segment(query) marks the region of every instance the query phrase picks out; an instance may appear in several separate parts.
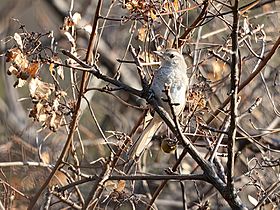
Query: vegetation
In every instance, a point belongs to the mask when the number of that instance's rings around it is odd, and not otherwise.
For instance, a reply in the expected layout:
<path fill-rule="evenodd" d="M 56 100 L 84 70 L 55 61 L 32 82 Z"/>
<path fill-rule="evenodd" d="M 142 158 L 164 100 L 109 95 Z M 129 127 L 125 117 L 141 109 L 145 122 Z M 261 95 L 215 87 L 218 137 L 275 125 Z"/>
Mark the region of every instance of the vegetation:
<path fill-rule="evenodd" d="M 262 1 L 214 0 L 194 1 L 172 0 L 143 0 L 81 1 L 49 0 L 34 2 L 34 1 L 4 1 L 0 13 L 3 18 L 1 30 L 2 86 L 0 102 L 1 135 L 0 142 L 0 209 L 68 209 L 262 209 L 277 209 L 280 205 L 280 128 L 279 49 L 280 41 L 279 30 L 280 2 L 269 0 Z M 148 86 L 159 63 L 153 51 L 174 48 L 181 50 L 188 65 L 187 74 L 191 81 L 187 96 L 184 112 L 181 117 L 170 116 L 158 106 Z M 138 162 L 131 167 L 128 152 L 154 112 L 158 113 L 165 123 L 155 135 L 152 142 Z M 171 107 L 177 105 L 170 102 L 167 87 L 165 100 Z"/>

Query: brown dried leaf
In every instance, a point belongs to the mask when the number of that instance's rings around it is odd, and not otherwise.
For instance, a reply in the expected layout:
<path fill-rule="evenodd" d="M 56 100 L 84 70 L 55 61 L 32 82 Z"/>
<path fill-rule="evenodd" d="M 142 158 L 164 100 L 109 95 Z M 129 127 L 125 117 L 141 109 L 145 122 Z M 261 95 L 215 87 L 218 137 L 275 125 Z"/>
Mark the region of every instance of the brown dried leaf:
<path fill-rule="evenodd" d="M 21 53 L 18 53 L 13 61 L 17 67 L 23 70 L 24 69 L 28 67 L 29 63 L 29 62 L 24 54 L 20 52 Z"/>
<path fill-rule="evenodd" d="M 150 16 L 152 20 L 156 20 L 157 18 L 157 17 L 156 13 L 152 10 L 150 10 L 149 15 Z"/>
<path fill-rule="evenodd" d="M 110 180 L 106 181 L 107 182 L 103 185 L 105 185 L 105 189 L 108 191 L 114 191 L 112 190 L 116 189 L 117 185 L 116 183 Z"/>
<path fill-rule="evenodd" d="M 40 81 L 38 78 L 32 78 L 29 84 L 29 89 L 31 97 L 37 99 L 37 100 L 44 99 L 48 99 L 49 95 L 55 90 L 55 86 L 52 84 Z"/>
<path fill-rule="evenodd" d="M 115 191 L 120 192 L 124 190 L 126 185 L 126 184 L 125 180 L 119 180 L 117 187 L 115 190 Z"/>
<path fill-rule="evenodd" d="M 206 106 L 207 103 L 204 95 L 199 91 L 190 91 L 190 93 L 188 95 L 188 99 L 187 99 L 189 106 L 190 110 L 192 111 L 199 110 L 203 110 Z"/>
<path fill-rule="evenodd" d="M 58 91 L 56 91 L 56 93 L 58 96 L 59 97 L 63 97 L 67 96 L 67 92 L 60 90 Z"/>
<path fill-rule="evenodd" d="M 149 37 L 147 35 L 147 29 L 144 25 L 144 27 L 142 27 L 139 29 L 138 30 L 138 39 L 143 42 L 145 41 L 145 38 L 148 42 L 149 38 L 148 40 Z"/>
<path fill-rule="evenodd" d="M 132 11 L 136 9 L 137 9 L 138 5 L 138 1 L 136 0 L 132 0 L 130 1 L 125 4 L 126 8 L 130 11 Z"/>
<path fill-rule="evenodd" d="M 52 107 L 54 111 L 58 111 L 59 109 L 59 103 L 58 98 L 55 98 L 53 101 L 53 106 Z"/>
<path fill-rule="evenodd" d="M 55 74 L 54 67 L 55 64 L 53 63 L 52 62 L 49 66 L 49 70 L 52 75 L 54 75 Z"/>
<path fill-rule="evenodd" d="M 62 28 L 62 30 L 67 31 L 68 31 L 70 27 L 74 26 L 75 24 L 72 19 L 68 16 L 64 18 L 64 22 Z"/>
<path fill-rule="evenodd" d="M 179 10 L 179 1 L 177 0 L 172 1 L 174 2 L 169 1 L 165 2 L 163 6 L 163 7 L 166 11 L 171 12 L 171 13 L 175 11 L 175 12 Z"/>
<path fill-rule="evenodd" d="M 57 123 L 56 118 L 57 116 L 55 112 L 52 112 L 51 117 L 50 115 L 49 126 L 50 130 L 56 131 L 59 125 Z"/>
<path fill-rule="evenodd" d="M 43 163 L 49 164 L 50 162 L 50 154 L 46 151 L 45 151 L 41 153 L 40 158 L 41 159 Z"/>
<path fill-rule="evenodd" d="M 37 117 L 37 120 L 40 122 L 46 122 L 47 118 L 48 120 L 48 115 L 45 113 L 39 113 Z"/>
<path fill-rule="evenodd" d="M 6 62 L 13 62 L 18 55 L 19 54 L 21 54 L 21 50 L 18 48 L 11 48 L 13 49 L 9 49 L 6 53 L 5 55 L 6 57 Z"/>
<path fill-rule="evenodd" d="M 40 65 L 41 64 L 37 61 L 33 62 L 24 70 L 32 77 L 35 77 L 39 69 Z"/>

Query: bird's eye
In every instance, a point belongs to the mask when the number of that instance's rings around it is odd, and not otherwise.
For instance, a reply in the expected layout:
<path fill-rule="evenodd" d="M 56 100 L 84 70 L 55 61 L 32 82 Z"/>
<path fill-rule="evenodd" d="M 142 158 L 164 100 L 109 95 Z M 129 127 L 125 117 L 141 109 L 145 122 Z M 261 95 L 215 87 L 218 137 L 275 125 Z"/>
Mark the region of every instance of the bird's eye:
<path fill-rule="evenodd" d="M 174 54 L 170 54 L 169 56 L 170 58 L 174 58 L 176 56 Z"/>

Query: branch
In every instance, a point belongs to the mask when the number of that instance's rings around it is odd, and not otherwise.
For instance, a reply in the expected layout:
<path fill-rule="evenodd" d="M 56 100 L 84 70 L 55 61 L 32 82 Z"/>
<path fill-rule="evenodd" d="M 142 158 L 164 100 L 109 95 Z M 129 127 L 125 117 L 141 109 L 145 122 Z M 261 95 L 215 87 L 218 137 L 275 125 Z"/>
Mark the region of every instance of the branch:
<path fill-rule="evenodd" d="M 0 168 L 7 167 L 23 166 L 42 167 L 52 168 L 53 167 L 49 164 L 43 162 L 39 162 L 23 161 L 17 161 L 15 162 L 1 162 L 0 164 Z"/>
<path fill-rule="evenodd" d="M 107 178 L 109 179 L 106 180 L 171 180 L 178 181 L 195 180 L 199 180 L 208 182 L 208 179 L 202 174 L 189 174 L 185 175 L 113 175 Z M 88 176 L 90 177 L 86 178 L 73 182 L 72 182 L 65 186 L 58 188 L 58 192 L 62 192 L 66 190 L 75 186 L 83 184 L 91 181 L 95 181 L 99 179 L 101 177 L 97 176 Z"/>
<path fill-rule="evenodd" d="M 218 175 L 215 170 L 213 166 L 209 161 L 205 160 L 194 146 L 190 141 L 190 140 L 185 137 L 182 132 L 181 129 L 177 130 L 173 122 L 168 115 L 167 117 L 165 112 L 161 110 L 161 108 L 157 106 L 157 101 L 153 98 L 146 98 L 149 104 L 151 104 L 155 110 L 160 116 L 167 125 L 172 132 L 177 136 L 178 140 L 183 143 L 184 149 L 182 153 L 179 158 L 179 159 L 173 167 L 176 170 L 181 161 L 188 152 L 192 157 L 201 168 L 203 170 L 204 174 L 211 184 L 213 184 L 215 187 L 221 194 L 228 203 L 233 209 L 246 209 L 238 196 L 232 197 L 228 192 L 227 187 L 223 181 Z M 153 203 L 167 181 L 164 181 L 157 189 L 152 198 L 147 209 L 151 209 Z"/>
<path fill-rule="evenodd" d="M 82 71 L 91 73 L 92 74 L 97 78 L 107 82 L 116 86 L 123 90 L 128 92 L 132 94 L 137 96 L 142 97 L 143 94 L 142 91 L 140 91 L 125 84 L 118 80 L 108 76 L 104 74 L 99 70 L 97 66 L 94 65 L 92 66 L 85 63 L 75 56 L 68 51 L 64 50 L 62 50 L 62 53 L 67 56 L 74 60 L 79 64 L 83 67 L 82 68 L 78 67 L 75 67 L 71 66 L 71 68 Z"/>
<path fill-rule="evenodd" d="M 233 198 L 237 196 L 234 186 L 234 165 L 235 145 L 237 125 L 237 114 L 238 116 L 237 109 L 238 91 L 239 77 L 238 56 L 238 33 L 239 27 L 238 0 L 235 0 L 234 5 L 232 9 L 233 13 L 233 24 L 231 37 L 232 39 L 232 51 L 231 74 L 231 98 L 230 117 L 230 122 L 228 134 L 228 141 L 227 148 L 228 152 L 227 169 L 228 173 L 227 174 L 227 186 L 229 195 Z"/>

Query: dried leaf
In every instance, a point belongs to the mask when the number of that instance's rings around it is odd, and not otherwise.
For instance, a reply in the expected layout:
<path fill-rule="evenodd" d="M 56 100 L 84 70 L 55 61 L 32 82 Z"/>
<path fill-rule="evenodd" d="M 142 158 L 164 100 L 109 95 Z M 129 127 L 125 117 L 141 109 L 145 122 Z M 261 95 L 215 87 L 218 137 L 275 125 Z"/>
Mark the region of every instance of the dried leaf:
<path fill-rule="evenodd" d="M 89 25 L 85 25 L 83 28 L 87 33 L 91 34 L 92 30 L 92 26 L 88 24 Z"/>
<path fill-rule="evenodd" d="M 72 19 L 68 16 L 64 18 L 64 22 L 62 28 L 62 30 L 67 31 L 68 31 L 70 27 L 74 26 L 75 24 Z"/>
<path fill-rule="evenodd" d="M 157 17 L 156 13 L 152 10 L 149 11 L 149 16 L 150 16 L 152 20 L 156 20 L 157 18 Z"/>
<path fill-rule="evenodd" d="M 35 114 L 35 119 L 39 121 L 40 122 L 44 122 L 46 121 L 48 116 L 47 115 L 45 112 L 44 105 L 42 103 L 38 103 L 37 105 L 36 103 L 36 110 L 33 111 L 37 112 Z"/>
<path fill-rule="evenodd" d="M 149 41 L 147 34 L 147 28 L 145 27 L 140 27 L 142 28 L 138 29 L 138 39 L 143 42 L 146 40 L 147 41 Z"/>
<path fill-rule="evenodd" d="M 126 185 L 126 184 L 125 180 L 121 180 L 118 182 L 117 189 L 116 187 L 115 191 L 120 192 L 124 190 Z"/>
<path fill-rule="evenodd" d="M 50 154 L 46 151 L 45 151 L 41 153 L 40 158 L 43 163 L 49 164 L 50 162 Z"/>
<path fill-rule="evenodd" d="M 78 23 L 81 19 L 81 14 L 77 12 L 73 15 L 72 20 L 76 26 Z"/>
<path fill-rule="evenodd" d="M 117 185 L 116 183 L 110 180 L 106 181 L 107 182 L 103 185 L 105 185 L 105 189 L 108 191 L 114 191 L 112 190 L 116 189 Z"/>
<path fill-rule="evenodd" d="M 59 97 L 63 97 L 67 96 L 67 93 L 64 91 L 60 91 L 62 90 L 56 92 L 56 93 Z"/>
<path fill-rule="evenodd" d="M 255 207 L 258 203 L 258 202 L 255 198 L 250 195 L 248 195 L 248 199 L 252 205 L 253 204 Z"/>
<path fill-rule="evenodd" d="M 200 91 L 194 90 L 193 91 L 189 91 L 191 92 L 189 93 L 187 101 L 188 101 L 189 109 L 193 111 L 203 110 L 206 106 L 207 103 L 204 95 Z"/>
<path fill-rule="evenodd" d="M 52 75 L 54 75 L 55 74 L 54 67 L 55 64 L 53 63 L 52 62 L 49 66 L 49 70 Z"/>
<path fill-rule="evenodd" d="M 8 50 L 6 54 L 6 62 L 12 62 L 12 64 L 11 64 L 14 68 L 10 67 L 7 73 L 7 74 L 11 75 L 12 74 L 16 75 L 17 77 L 22 79 L 27 79 L 28 77 L 26 78 L 25 75 L 21 75 L 21 71 L 25 71 L 23 70 L 28 67 L 29 63 L 29 62 L 26 57 L 21 51 L 21 50 L 17 48 L 13 48 L 13 49 Z M 14 86 L 18 86 L 16 83 Z M 16 82 L 19 83 L 19 81 Z"/>
<path fill-rule="evenodd" d="M 18 33 L 15 33 L 14 36 L 14 38 L 18 46 L 22 51 L 23 49 L 23 43 L 21 37 Z"/>
<path fill-rule="evenodd" d="M 138 7 L 138 1 L 136 0 L 132 0 L 128 2 L 127 2 L 125 6 L 126 6 L 126 8 L 130 11 L 132 11 Z"/>
<path fill-rule="evenodd" d="M 57 66 L 57 73 L 62 80 L 64 80 L 64 73 L 63 66 Z"/>
<path fill-rule="evenodd" d="M 20 78 L 14 83 L 13 87 L 14 85 L 15 88 L 19 88 L 22 87 L 26 84 L 26 80 L 24 80 Z"/>
<path fill-rule="evenodd" d="M 47 118 L 48 120 L 48 115 L 45 113 L 41 113 L 39 114 L 38 114 L 37 118 L 38 122 L 46 122 Z"/>
<path fill-rule="evenodd" d="M 55 124 L 56 126 L 54 131 L 56 131 L 61 125 L 63 115 L 61 114 L 57 114 L 55 121 Z"/>
<path fill-rule="evenodd" d="M 53 102 L 53 106 L 52 106 L 54 111 L 58 111 L 59 109 L 59 102 L 58 98 L 55 98 Z"/>
<path fill-rule="evenodd" d="M 29 63 L 29 62 L 24 54 L 20 52 L 21 53 L 18 53 L 15 57 L 13 61 L 17 67 L 18 66 L 21 70 L 22 68 L 22 70 L 28 67 Z"/>
<path fill-rule="evenodd" d="M 47 99 L 52 92 L 55 88 L 53 84 L 48 83 L 40 81 L 38 78 L 32 78 L 29 84 L 29 89 L 31 97 L 36 99 L 39 100 L 43 99 Z"/>
<path fill-rule="evenodd" d="M 8 68 L 7 74 L 9 75 L 14 74 L 12 75 L 17 75 L 18 74 L 18 70 L 12 65 Z"/>
<path fill-rule="evenodd" d="M 35 77 L 39 69 L 40 65 L 41 64 L 37 61 L 33 62 L 25 69 L 26 73 L 27 71 L 31 77 Z"/>
<path fill-rule="evenodd" d="M 6 54 L 5 57 L 6 55 L 6 62 L 13 62 L 18 55 L 19 54 L 21 54 L 21 50 L 18 48 L 11 48 L 13 49 L 9 49 Z"/>
<path fill-rule="evenodd" d="M 179 0 L 174 0 L 172 3 L 175 11 L 178 11 L 179 9 Z"/>
<path fill-rule="evenodd" d="M 56 118 L 57 116 L 55 112 L 52 112 L 51 116 L 50 117 L 49 126 L 50 130 L 55 131 L 57 130 L 58 126 L 56 122 Z"/>
<path fill-rule="evenodd" d="M 130 0 L 125 3 L 125 8 L 126 8 L 132 13 L 141 14 L 146 22 L 150 17 L 153 20 L 155 20 L 157 17 L 154 11 L 155 11 L 155 9 L 154 5 L 145 0 Z"/>

